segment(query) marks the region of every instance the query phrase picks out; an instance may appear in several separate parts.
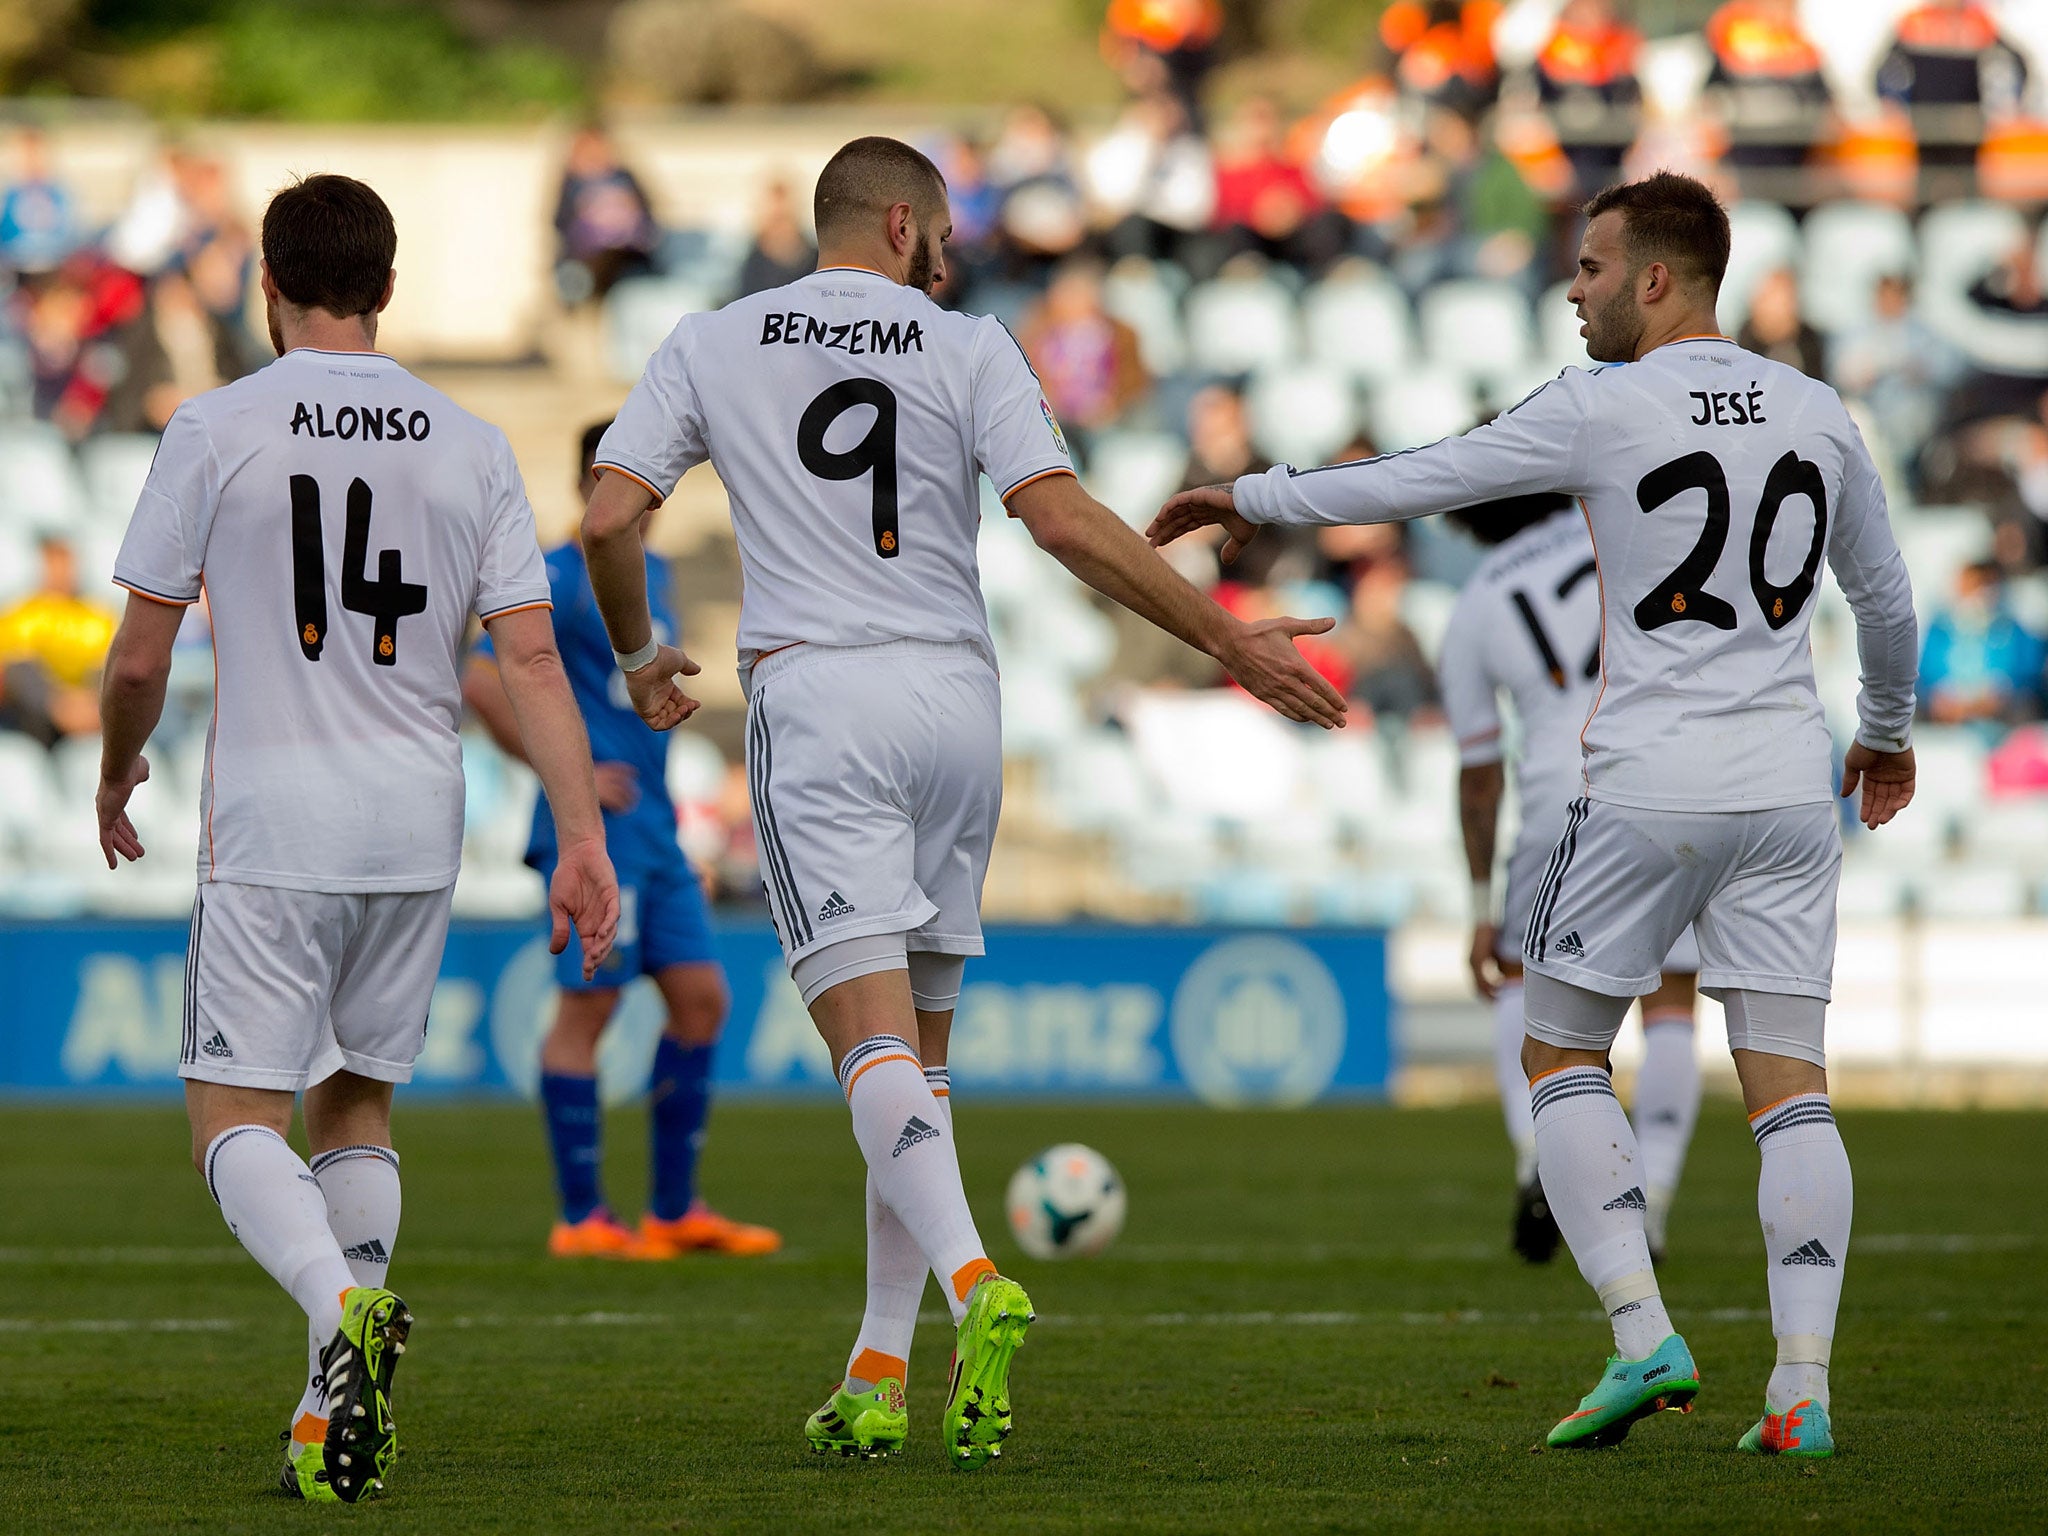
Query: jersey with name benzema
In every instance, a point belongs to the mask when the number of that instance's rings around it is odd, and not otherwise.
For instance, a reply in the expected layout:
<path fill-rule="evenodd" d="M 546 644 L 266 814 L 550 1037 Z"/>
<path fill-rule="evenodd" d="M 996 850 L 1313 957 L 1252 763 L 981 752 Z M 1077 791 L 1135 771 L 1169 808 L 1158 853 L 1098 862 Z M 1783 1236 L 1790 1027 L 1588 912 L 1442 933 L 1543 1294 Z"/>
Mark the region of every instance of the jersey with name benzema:
<path fill-rule="evenodd" d="M 709 458 L 727 490 L 745 580 L 738 639 L 741 665 L 796 642 L 852 647 L 905 638 L 990 646 L 975 554 L 980 514 L 977 474 L 985 472 L 1003 498 L 1043 475 L 1072 472 L 1064 439 L 1031 367 L 999 320 L 944 311 L 921 292 L 864 269 L 834 267 L 682 321 L 655 353 L 598 449 L 599 469 L 624 472 L 664 498 L 687 469 Z"/>
<path fill-rule="evenodd" d="M 1881 481 L 1854 425 L 1832 388 L 1716 336 L 1675 340 L 1626 365 L 1566 371 L 1490 424 L 1423 449 L 1320 470 L 1280 469 L 1236 481 L 1236 507 L 1249 521 L 1300 524 L 1390 521 L 1548 489 L 1582 498 L 1601 577 L 1604 676 L 1582 736 L 1587 794 L 1621 805 L 1687 811 L 1762 809 L 1831 799 L 1831 743 L 1814 683 L 1808 630 L 1824 557 L 1856 615 L 1862 675 L 1858 739 L 1876 750 L 1901 750 L 1909 734 L 1917 669 L 1917 632 L 1908 575 L 1889 526 Z"/>
<path fill-rule="evenodd" d="M 177 605 L 207 599 L 218 675 L 202 793 L 200 879 L 331 892 L 426 891 L 453 884 L 459 864 L 464 807 L 458 661 L 467 621 L 549 604 L 549 585 L 521 476 L 505 437 L 382 355 L 297 349 L 245 379 L 186 401 L 168 423 L 115 565 L 115 581 L 142 597 Z"/>
<path fill-rule="evenodd" d="M 1443 706 L 1465 767 L 1502 761 L 1501 693 L 1510 700 L 1521 739 L 1513 773 L 1525 833 L 1553 841 L 1582 785 L 1579 737 L 1599 682 L 1600 608 L 1593 547 L 1576 504 L 1537 523 L 1521 530 L 1490 551 L 1461 590 L 1444 638 L 1438 669 Z"/>

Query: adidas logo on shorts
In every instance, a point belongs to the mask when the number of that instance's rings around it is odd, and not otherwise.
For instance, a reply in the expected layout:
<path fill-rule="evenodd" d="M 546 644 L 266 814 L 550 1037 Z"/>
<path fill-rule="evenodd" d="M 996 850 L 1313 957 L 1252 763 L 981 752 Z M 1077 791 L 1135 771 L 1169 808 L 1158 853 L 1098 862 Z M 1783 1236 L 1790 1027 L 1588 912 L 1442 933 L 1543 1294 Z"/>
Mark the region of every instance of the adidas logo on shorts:
<path fill-rule="evenodd" d="M 222 1059 L 232 1059 L 233 1053 L 221 1032 L 217 1030 L 201 1047 L 207 1055 Z"/>
<path fill-rule="evenodd" d="M 1601 1209 L 1608 1211 L 1627 1209 L 1642 1211 L 1646 1210 L 1646 1200 L 1642 1189 L 1638 1186 L 1628 1189 L 1615 1199 L 1604 1205 Z"/>
<path fill-rule="evenodd" d="M 1836 1261 L 1817 1240 L 1810 1240 L 1780 1259 L 1781 1266 L 1837 1267 Z"/>
<path fill-rule="evenodd" d="M 834 889 L 818 911 L 817 918 L 821 922 L 852 914 L 857 909 L 839 893 Z"/>
<path fill-rule="evenodd" d="M 1574 929 L 1551 945 L 1554 952 L 1575 958 L 1583 958 L 1585 951 L 1584 943 Z"/>
<path fill-rule="evenodd" d="M 363 1242 L 343 1249 L 344 1258 L 351 1261 L 375 1264 L 388 1264 L 388 1252 L 379 1239 L 372 1237 Z"/>
<path fill-rule="evenodd" d="M 921 1142 L 935 1138 L 939 1133 L 937 1129 L 913 1115 L 907 1122 L 891 1155 L 893 1159 Z"/>

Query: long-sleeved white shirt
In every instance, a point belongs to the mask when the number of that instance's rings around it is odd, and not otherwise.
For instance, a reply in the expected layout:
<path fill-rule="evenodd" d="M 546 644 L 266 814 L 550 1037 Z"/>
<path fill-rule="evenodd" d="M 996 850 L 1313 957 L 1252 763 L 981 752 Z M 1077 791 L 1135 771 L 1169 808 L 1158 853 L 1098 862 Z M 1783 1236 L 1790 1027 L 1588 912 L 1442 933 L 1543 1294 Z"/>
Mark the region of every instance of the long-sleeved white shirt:
<path fill-rule="evenodd" d="M 1602 681 L 1581 736 L 1587 794 L 1596 799 L 1657 810 L 1732 811 L 1812 803 L 1833 797 L 1830 742 L 1812 674 L 1808 629 L 1823 554 L 1856 615 L 1861 675 L 1858 740 L 1880 751 L 1900 751 L 1909 741 L 1919 643 L 1908 574 L 1889 526 L 1882 485 L 1859 434 L 1832 388 L 1710 335 L 1673 341 L 1632 364 L 1568 370 L 1490 424 L 1422 449 L 1305 472 L 1285 466 L 1235 482 L 1236 510 L 1251 522 L 1309 525 L 1396 521 L 1545 489 L 1578 496 L 1592 537 L 1602 592 Z"/>

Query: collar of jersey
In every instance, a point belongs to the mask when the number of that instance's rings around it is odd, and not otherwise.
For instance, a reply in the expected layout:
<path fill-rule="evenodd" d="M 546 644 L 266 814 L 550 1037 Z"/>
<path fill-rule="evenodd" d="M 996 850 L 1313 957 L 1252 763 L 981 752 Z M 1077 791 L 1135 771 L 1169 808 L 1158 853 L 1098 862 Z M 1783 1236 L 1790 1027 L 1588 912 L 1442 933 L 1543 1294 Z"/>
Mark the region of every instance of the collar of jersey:
<path fill-rule="evenodd" d="M 1675 338 L 1651 350 L 1656 351 L 1676 345 L 1709 341 L 1720 342 L 1733 345 L 1737 344 L 1734 338 L 1718 333 L 1703 333 L 1697 335 Z"/>
<path fill-rule="evenodd" d="M 288 357 L 294 354 L 304 352 L 325 356 L 344 357 L 373 357 L 386 361 L 396 361 L 389 355 L 376 350 L 364 351 L 328 349 L 300 346 L 289 349 L 284 355 Z"/>
<path fill-rule="evenodd" d="M 820 276 L 829 273 L 839 273 L 852 272 L 880 277 L 889 282 L 887 275 L 874 269 L 856 265 L 841 264 L 827 267 L 820 267 L 807 276 Z"/>

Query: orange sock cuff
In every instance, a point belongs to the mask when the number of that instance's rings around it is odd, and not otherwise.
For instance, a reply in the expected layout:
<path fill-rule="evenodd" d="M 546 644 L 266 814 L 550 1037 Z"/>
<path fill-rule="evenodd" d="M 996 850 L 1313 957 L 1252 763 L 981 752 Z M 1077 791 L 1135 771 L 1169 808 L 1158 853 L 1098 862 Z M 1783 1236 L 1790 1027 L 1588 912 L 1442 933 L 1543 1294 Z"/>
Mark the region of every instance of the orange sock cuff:
<path fill-rule="evenodd" d="M 997 1274 L 996 1266 L 984 1256 L 968 1262 L 953 1273 L 950 1282 L 956 1298 L 964 1302 L 974 1286 L 982 1276 Z"/>
<path fill-rule="evenodd" d="M 296 1445 L 324 1443 L 329 1420 L 309 1413 L 302 1413 L 294 1423 L 291 1430 L 291 1440 Z"/>
<path fill-rule="evenodd" d="M 907 1379 L 907 1360 L 886 1355 L 873 1349 L 863 1349 L 849 1367 L 848 1378 L 874 1383 L 891 1378 L 901 1381 Z"/>

